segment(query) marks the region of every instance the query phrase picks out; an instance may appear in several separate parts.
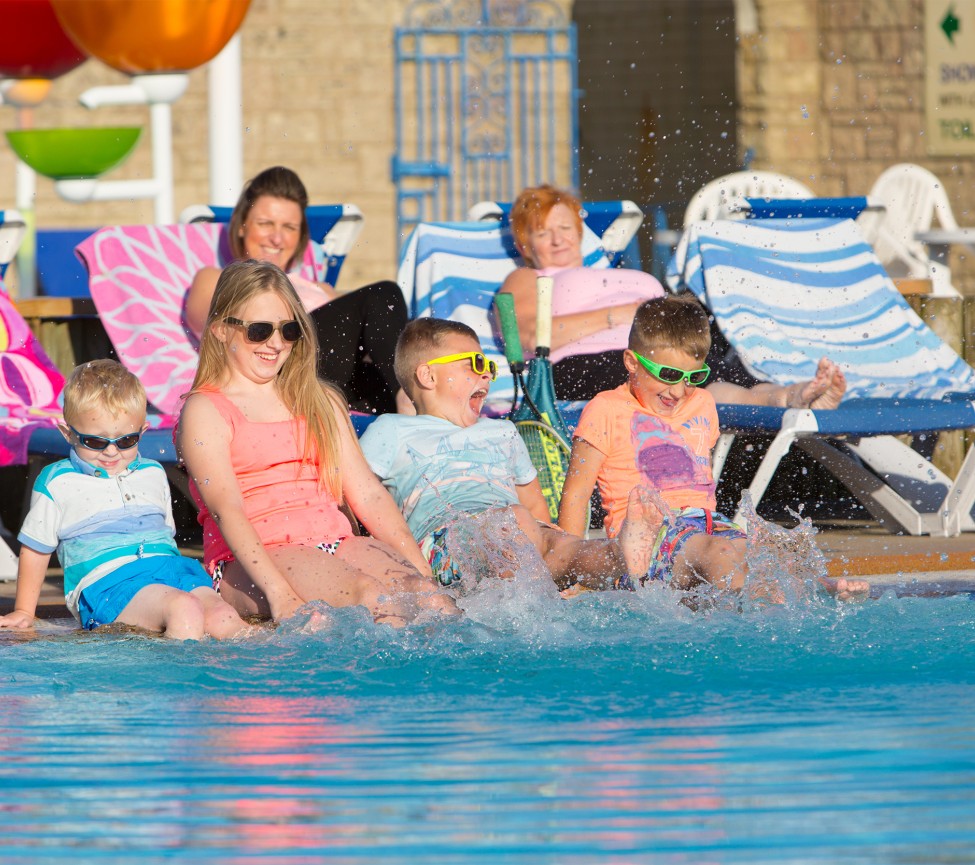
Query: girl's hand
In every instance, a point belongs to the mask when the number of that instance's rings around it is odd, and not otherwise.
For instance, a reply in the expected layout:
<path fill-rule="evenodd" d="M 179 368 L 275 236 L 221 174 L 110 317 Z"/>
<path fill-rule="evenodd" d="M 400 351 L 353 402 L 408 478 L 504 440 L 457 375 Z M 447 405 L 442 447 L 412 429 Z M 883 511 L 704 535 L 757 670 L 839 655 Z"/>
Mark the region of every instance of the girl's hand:
<path fill-rule="evenodd" d="M 274 621 L 279 622 L 294 615 L 305 603 L 302 599 L 292 592 L 276 593 L 273 598 L 269 596 L 268 601 Z"/>

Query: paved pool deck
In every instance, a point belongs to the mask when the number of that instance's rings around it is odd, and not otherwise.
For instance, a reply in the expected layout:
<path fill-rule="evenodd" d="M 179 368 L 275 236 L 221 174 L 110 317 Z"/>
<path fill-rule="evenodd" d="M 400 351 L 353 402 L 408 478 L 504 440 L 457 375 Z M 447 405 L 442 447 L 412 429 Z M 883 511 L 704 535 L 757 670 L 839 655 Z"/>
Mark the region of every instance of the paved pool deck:
<path fill-rule="evenodd" d="M 925 536 L 917 537 L 890 534 L 875 524 L 840 522 L 818 526 L 815 542 L 826 558 L 828 574 L 832 577 L 852 577 L 869 579 L 875 588 L 896 587 L 901 594 L 934 594 L 964 590 L 975 591 L 975 533 L 951 538 Z M 64 604 L 61 570 L 52 568 L 48 573 L 38 608 L 39 618 L 64 618 L 69 615 Z M 0 615 L 13 609 L 16 583 L 0 581 Z M 191 547 L 183 550 L 184 554 L 200 557 L 200 548 Z"/>

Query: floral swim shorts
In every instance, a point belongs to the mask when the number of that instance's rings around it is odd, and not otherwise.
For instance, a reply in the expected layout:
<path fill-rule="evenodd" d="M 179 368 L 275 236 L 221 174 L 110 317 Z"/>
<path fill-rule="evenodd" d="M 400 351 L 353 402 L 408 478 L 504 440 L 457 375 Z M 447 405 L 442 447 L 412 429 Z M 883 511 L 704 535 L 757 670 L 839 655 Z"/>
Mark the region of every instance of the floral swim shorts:
<path fill-rule="evenodd" d="M 734 522 L 720 513 L 697 508 L 686 508 L 673 515 L 662 525 L 653 548 L 650 566 L 646 574 L 638 579 L 639 584 L 644 585 L 651 580 L 669 581 L 674 560 L 688 540 L 696 534 L 721 535 L 728 540 L 746 537 L 746 533 Z M 633 577 L 627 576 L 619 581 L 618 589 L 634 590 Z"/>
<path fill-rule="evenodd" d="M 453 561 L 447 548 L 447 537 L 448 528 L 444 526 L 427 535 L 421 542 L 419 546 L 423 555 L 430 564 L 435 579 L 443 586 L 448 586 L 461 580 L 462 576 L 459 568 Z"/>
<path fill-rule="evenodd" d="M 225 566 L 234 559 L 225 559 L 217 562 L 214 567 L 211 576 L 213 589 L 219 594 Z M 335 555 L 343 539 L 329 542 L 322 542 L 314 547 L 331 555 Z"/>

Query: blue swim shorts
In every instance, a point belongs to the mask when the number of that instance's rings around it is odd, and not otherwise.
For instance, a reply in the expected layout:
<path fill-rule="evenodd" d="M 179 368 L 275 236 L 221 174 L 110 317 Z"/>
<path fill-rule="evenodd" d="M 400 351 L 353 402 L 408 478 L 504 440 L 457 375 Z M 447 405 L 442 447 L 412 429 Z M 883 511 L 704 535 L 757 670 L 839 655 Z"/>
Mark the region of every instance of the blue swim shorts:
<path fill-rule="evenodd" d="M 688 540 L 696 534 L 721 535 L 726 541 L 746 537 L 746 533 L 734 522 L 720 513 L 696 508 L 686 508 L 671 516 L 661 528 L 654 545 L 649 569 L 645 575 L 638 580 L 641 586 L 652 580 L 669 581 L 674 559 Z M 627 576 L 619 582 L 618 588 L 634 590 L 633 578 Z"/>
<path fill-rule="evenodd" d="M 421 552 L 430 564 L 435 579 L 443 586 L 448 586 L 461 580 L 462 576 L 459 568 L 453 561 L 447 548 L 447 535 L 448 529 L 445 525 L 425 537 L 419 545 Z"/>
<path fill-rule="evenodd" d="M 149 585 L 162 585 L 188 592 L 201 587 L 211 588 L 211 579 L 199 561 L 179 555 L 158 555 L 137 559 L 111 572 L 84 589 L 79 596 L 79 615 L 82 626 L 89 630 L 114 622 L 123 610 L 139 591 Z"/>

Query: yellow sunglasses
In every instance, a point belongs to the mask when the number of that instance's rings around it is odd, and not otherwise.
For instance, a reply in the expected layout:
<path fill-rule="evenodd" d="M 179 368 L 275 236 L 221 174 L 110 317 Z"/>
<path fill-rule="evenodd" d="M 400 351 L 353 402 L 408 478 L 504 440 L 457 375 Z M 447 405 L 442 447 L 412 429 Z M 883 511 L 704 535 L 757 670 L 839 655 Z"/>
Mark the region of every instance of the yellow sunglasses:
<path fill-rule="evenodd" d="M 482 352 L 468 352 L 439 357 L 425 362 L 429 365 L 448 363 L 461 360 L 469 360 L 471 365 L 472 371 L 477 375 L 482 375 L 486 372 L 489 373 L 492 381 L 496 380 L 498 371 L 497 365 L 495 361 L 488 359 Z"/>

